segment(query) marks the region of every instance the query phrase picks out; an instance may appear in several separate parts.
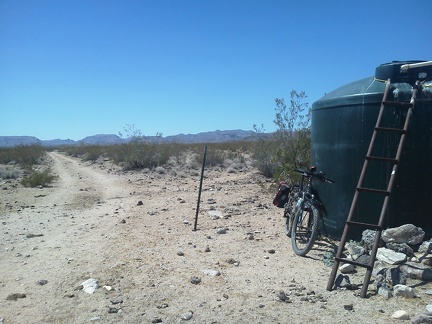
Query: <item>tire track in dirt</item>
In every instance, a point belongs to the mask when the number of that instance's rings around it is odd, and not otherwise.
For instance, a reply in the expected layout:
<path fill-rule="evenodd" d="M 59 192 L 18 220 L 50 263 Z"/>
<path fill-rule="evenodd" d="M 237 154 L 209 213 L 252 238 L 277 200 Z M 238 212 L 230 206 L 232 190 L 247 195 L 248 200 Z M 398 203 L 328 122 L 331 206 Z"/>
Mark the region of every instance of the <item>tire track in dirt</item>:
<path fill-rule="evenodd" d="M 85 164 L 56 152 L 52 152 L 48 154 L 52 160 L 52 171 L 59 176 L 51 187 L 42 189 L 32 188 L 19 188 L 13 195 L 18 205 L 28 205 L 28 208 L 20 208 L 4 214 L 1 218 L 4 232 L 0 242 L 0 246 L 4 253 L 0 254 L 1 271 L 0 286 L 0 318 L 7 316 L 7 323 L 14 323 L 14 318 L 19 318 L 16 323 L 38 323 L 56 321 L 74 321 L 72 316 L 76 316 L 76 307 L 86 307 L 86 299 L 66 296 L 77 296 L 76 287 L 100 268 L 107 258 L 110 243 L 109 238 L 120 217 L 119 206 L 123 205 L 123 197 L 129 197 L 128 187 L 126 181 L 121 181 L 119 177 Z M 17 293 L 26 294 L 26 298 L 16 301 L 6 301 L 7 296 Z M 41 280 L 46 280 L 47 284 L 43 285 L 37 284 Z"/>

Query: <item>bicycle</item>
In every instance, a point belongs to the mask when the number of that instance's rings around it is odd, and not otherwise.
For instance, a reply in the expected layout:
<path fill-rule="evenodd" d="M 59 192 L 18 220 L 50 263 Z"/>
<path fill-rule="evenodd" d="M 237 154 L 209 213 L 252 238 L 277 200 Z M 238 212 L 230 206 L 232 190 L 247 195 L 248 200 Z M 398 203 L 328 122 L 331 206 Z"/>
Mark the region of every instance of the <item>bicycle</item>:
<path fill-rule="evenodd" d="M 317 198 L 316 191 L 313 184 L 315 179 L 321 182 L 334 183 L 335 181 L 325 177 L 323 172 L 316 173 L 316 167 L 312 165 L 308 170 L 298 169 L 293 171 L 300 173 L 301 177 L 299 184 L 293 184 L 288 179 L 280 183 L 278 192 L 273 202 L 276 206 L 284 208 L 285 226 L 285 233 L 291 240 L 294 253 L 300 256 L 305 256 L 311 249 L 318 235 L 318 221 L 322 215 L 323 205 Z"/>

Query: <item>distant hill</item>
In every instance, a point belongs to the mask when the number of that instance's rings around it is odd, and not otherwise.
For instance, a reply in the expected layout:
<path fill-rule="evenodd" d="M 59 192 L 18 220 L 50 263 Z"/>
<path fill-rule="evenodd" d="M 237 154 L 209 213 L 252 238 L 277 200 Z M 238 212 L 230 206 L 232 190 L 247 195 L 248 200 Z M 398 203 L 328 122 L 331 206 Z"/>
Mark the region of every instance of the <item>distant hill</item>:
<path fill-rule="evenodd" d="M 259 137 L 267 137 L 272 135 L 270 134 L 258 134 L 253 131 L 235 130 L 217 130 L 215 131 L 203 132 L 196 134 L 182 134 L 164 137 L 156 136 L 147 136 L 143 137 L 143 141 L 151 142 L 168 143 L 172 142 L 193 144 L 196 143 L 219 143 L 241 141 L 255 140 Z M 75 141 L 68 139 L 64 140 L 60 139 L 46 140 L 39 140 L 38 138 L 30 136 L 0 136 L 0 147 L 12 147 L 22 145 L 32 145 L 36 144 L 48 147 L 67 145 L 112 145 L 121 144 L 129 141 L 129 139 L 123 139 L 114 134 L 96 134 L 98 135 L 89 136 L 79 141 Z"/>

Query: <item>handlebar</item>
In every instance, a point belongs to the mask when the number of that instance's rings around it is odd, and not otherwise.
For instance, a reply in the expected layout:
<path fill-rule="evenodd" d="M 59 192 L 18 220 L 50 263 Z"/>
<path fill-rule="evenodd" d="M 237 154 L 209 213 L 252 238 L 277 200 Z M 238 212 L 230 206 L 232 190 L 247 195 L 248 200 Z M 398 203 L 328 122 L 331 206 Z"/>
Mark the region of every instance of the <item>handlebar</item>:
<path fill-rule="evenodd" d="M 333 183 L 336 181 L 325 177 L 323 172 L 321 171 L 317 174 L 314 173 L 316 170 L 315 166 L 310 168 L 311 171 L 309 171 L 301 169 L 295 169 L 294 171 L 299 173 L 303 176 L 305 177 L 316 178 L 323 182 L 332 183 Z"/>

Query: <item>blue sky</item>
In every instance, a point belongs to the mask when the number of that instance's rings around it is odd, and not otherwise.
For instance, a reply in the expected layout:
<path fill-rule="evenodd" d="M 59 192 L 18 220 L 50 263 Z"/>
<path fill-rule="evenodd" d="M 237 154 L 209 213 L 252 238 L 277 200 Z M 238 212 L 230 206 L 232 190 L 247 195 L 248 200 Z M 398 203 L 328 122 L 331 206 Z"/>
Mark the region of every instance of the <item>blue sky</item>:
<path fill-rule="evenodd" d="M 158 132 L 164 136 L 218 130 L 242 129 L 250 130 L 254 124 L 263 125 L 266 131 L 274 131 L 274 98 L 288 98 L 291 90 L 305 91 L 310 105 L 326 93 L 350 82 L 373 75 L 378 65 L 396 60 L 432 60 L 432 0 L 382 0 L 343 1 L 209 0 L 0 0 L 0 135 L 30 135 L 44 140 L 57 138 L 78 140 L 94 134 L 117 134 L 128 125 L 133 125 L 145 135 L 154 135 Z"/>

